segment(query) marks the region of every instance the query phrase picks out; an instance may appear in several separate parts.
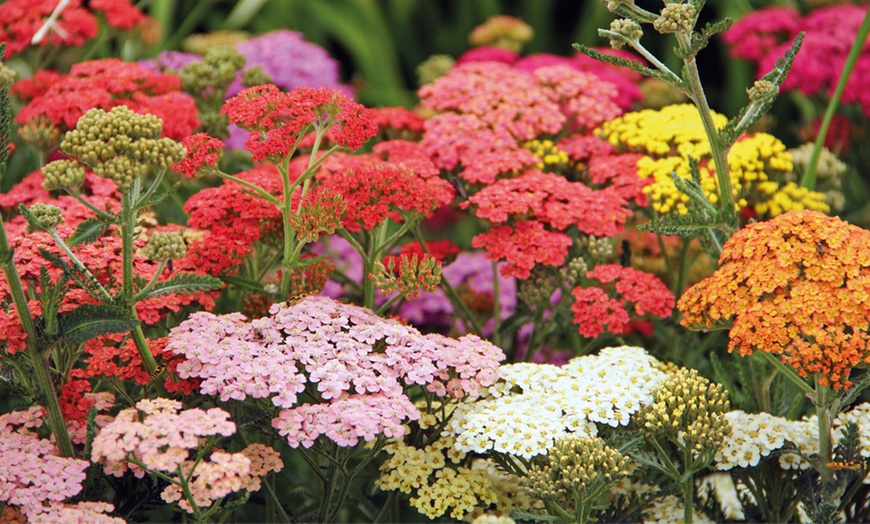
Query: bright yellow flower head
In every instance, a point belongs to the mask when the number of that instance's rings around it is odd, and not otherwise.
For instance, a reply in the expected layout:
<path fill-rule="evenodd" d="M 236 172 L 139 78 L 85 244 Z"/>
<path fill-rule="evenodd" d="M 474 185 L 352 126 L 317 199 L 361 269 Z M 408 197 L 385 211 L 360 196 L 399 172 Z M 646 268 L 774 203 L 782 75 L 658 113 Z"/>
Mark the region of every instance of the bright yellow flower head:
<path fill-rule="evenodd" d="M 599 133 L 620 151 L 643 152 L 646 156 L 638 161 L 638 175 L 642 178 L 653 178 L 653 183 L 643 188 L 654 210 L 660 214 L 676 213 L 687 214 L 689 198 L 677 189 L 672 177 L 673 173 L 682 178 L 690 178 L 689 157 L 698 160 L 701 186 L 709 201 L 715 205 L 719 192 L 709 144 L 696 108 L 690 104 L 676 104 L 657 110 L 648 109 L 623 115 L 602 125 Z M 784 144 L 774 136 L 763 132 L 744 138 L 733 145 L 727 155 L 736 210 L 740 210 L 750 204 L 758 217 L 771 217 L 790 210 L 810 209 L 828 212 L 824 194 L 783 186 L 786 176 L 793 170 L 792 159 Z M 728 122 L 724 116 L 714 113 L 714 123 L 720 128 Z"/>

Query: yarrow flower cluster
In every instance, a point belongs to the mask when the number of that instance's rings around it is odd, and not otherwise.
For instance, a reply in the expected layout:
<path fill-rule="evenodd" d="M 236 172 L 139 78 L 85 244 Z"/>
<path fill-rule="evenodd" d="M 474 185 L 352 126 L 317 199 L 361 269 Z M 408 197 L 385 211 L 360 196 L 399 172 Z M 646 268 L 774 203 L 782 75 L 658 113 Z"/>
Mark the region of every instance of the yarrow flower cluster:
<path fill-rule="evenodd" d="M 547 453 L 558 438 L 595 436 L 598 432 L 597 423 L 614 427 L 628 424 L 631 416 L 653 400 L 652 394 L 657 385 L 667 377 L 660 362 L 646 353 L 642 348 L 623 346 L 602 349 L 599 354 L 574 358 L 562 367 L 545 364 L 507 364 L 500 368 L 500 380 L 475 401 L 458 404 L 444 432 L 456 436 L 456 449 L 467 452 L 485 453 L 491 451 L 529 458 Z"/>
<path fill-rule="evenodd" d="M 676 213 L 687 214 L 689 197 L 678 190 L 673 182 L 672 172 L 683 178 L 691 178 L 689 157 L 699 161 L 701 187 L 710 202 L 714 204 L 718 201 L 718 185 L 712 163 L 711 149 L 696 109 L 691 104 L 676 104 L 657 110 L 648 109 L 623 115 L 602 125 L 600 132 L 617 150 L 644 154 L 636 162 L 638 177 L 650 180 L 642 190 L 649 199 L 654 210 L 661 214 Z M 727 158 L 736 210 L 749 206 L 757 216 L 774 216 L 790 210 L 814 209 L 821 211 L 829 211 L 824 194 L 799 188 L 787 179 L 793 168 L 791 156 L 782 142 L 771 135 L 760 133 L 742 138 L 730 148 Z M 728 120 L 718 113 L 713 113 L 714 122 L 721 128 Z"/>
<path fill-rule="evenodd" d="M 287 93 L 283 92 L 273 83 L 246 89 L 225 102 L 221 113 L 228 115 L 229 121 L 250 133 L 245 146 L 253 155 L 254 161 L 271 160 L 279 161 L 291 155 L 295 150 L 300 139 L 316 126 L 329 129 L 327 137 L 335 143 L 353 149 L 358 149 L 367 140 L 378 132 L 369 115 L 369 110 L 350 99 L 341 92 L 328 88 L 298 87 Z"/>
<path fill-rule="evenodd" d="M 847 389 L 852 368 L 869 363 L 868 341 L 870 326 L 866 313 L 870 297 L 870 232 L 814 211 L 788 212 L 769 221 L 751 224 L 731 237 L 724 245 L 716 273 L 687 290 L 677 305 L 683 314 L 682 325 L 697 329 L 731 327 L 729 349 L 745 356 L 757 350 L 776 354 L 804 378 L 818 377 L 821 384 Z"/>
<path fill-rule="evenodd" d="M 468 335 L 457 340 L 434 334 L 424 335 L 395 321 L 382 319 L 366 309 L 340 303 L 325 297 L 309 297 L 292 306 L 274 305 L 270 316 L 247 322 L 240 313 L 219 316 L 197 312 L 171 332 L 168 350 L 188 358 L 177 370 L 181 377 L 202 378 L 201 393 L 220 395 L 221 401 L 267 398 L 282 410 L 272 423 L 292 446 L 310 447 L 322 433 L 341 446 L 353 446 L 361 439 L 370 441 L 382 434 L 389 437 L 400 436 L 404 433 L 401 421 L 419 419 L 420 413 L 406 395 L 402 384 L 423 386 L 435 395 L 456 398 L 474 396 L 497 379 L 497 363 L 503 356 L 502 350 L 475 336 Z"/>
<path fill-rule="evenodd" d="M 199 450 L 202 437 L 217 436 L 230 437 L 236 430 L 235 424 L 229 420 L 229 413 L 219 408 L 213 408 L 206 411 L 197 408 L 182 410 L 181 402 L 160 398 L 152 400 L 145 399 L 138 402 L 135 407 L 122 410 L 112 422 L 103 427 L 94 439 L 90 460 L 102 464 L 107 474 L 122 476 L 128 469 L 141 479 L 147 471 L 164 473 L 175 478 L 160 496 L 168 502 L 180 501 L 179 505 L 188 511 L 194 512 L 189 500 L 181 500 L 185 489 L 189 490 L 197 506 L 208 507 L 214 502 L 242 489 L 256 490 L 260 487 L 259 477 L 271 471 L 278 471 L 282 468 L 276 451 L 259 444 L 253 444 L 243 452 L 231 454 L 220 450 L 212 450 L 207 460 L 190 454 Z M 252 469 L 252 460 L 249 455 L 257 461 Z M 176 476 L 181 471 L 183 478 Z"/>
<path fill-rule="evenodd" d="M 178 140 L 190 135 L 200 124 L 194 99 L 181 92 L 181 80 L 177 76 L 153 72 L 142 66 L 112 58 L 76 63 L 66 75 L 53 74 L 47 82 L 40 82 L 40 75 L 17 82 L 11 91 L 28 101 L 15 118 L 15 122 L 22 125 L 40 119 L 64 132 L 76 126 L 76 122 L 90 109 L 97 108 L 108 111 L 116 106 L 123 105 L 136 113 L 153 115 L 163 121 L 162 136 Z"/>
<path fill-rule="evenodd" d="M 630 322 L 651 317 L 665 318 L 671 315 L 675 302 L 673 294 L 658 277 L 652 274 L 619 265 L 605 264 L 597 266 L 585 274 L 584 281 L 595 280 L 603 284 L 592 287 L 577 287 L 573 291 L 574 302 L 571 307 L 574 314 L 574 323 L 578 325 L 579 332 L 583 337 L 593 338 L 607 332 L 619 335 L 624 334 L 629 327 Z"/>

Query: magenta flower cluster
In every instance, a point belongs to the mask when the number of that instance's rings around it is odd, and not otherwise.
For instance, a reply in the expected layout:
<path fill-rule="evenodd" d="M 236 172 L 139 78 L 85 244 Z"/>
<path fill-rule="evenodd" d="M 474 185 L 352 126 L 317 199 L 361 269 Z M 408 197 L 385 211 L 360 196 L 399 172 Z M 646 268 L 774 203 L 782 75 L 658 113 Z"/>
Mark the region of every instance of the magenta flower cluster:
<path fill-rule="evenodd" d="M 248 322 L 241 314 L 217 315 L 200 311 L 172 330 L 167 350 L 187 358 L 176 369 L 181 378 L 201 378 L 200 392 L 219 396 L 222 401 L 267 398 L 276 406 L 284 408 L 272 423 L 294 448 L 301 444 L 309 448 L 321 434 L 342 446 L 352 446 L 363 440 L 372 441 L 379 435 L 397 437 L 404 434 L 403 421 L 417 419 L 421 415 L 406 394 L 406 388 L 421 386 L 436 396 L 458 398 L 475 395 L 498 379 L 497 368 L 504 355 L 501 349 L 471 334 L 455 340 L 438 334 L 424 334 L 395 320 L 380 318 L 369 310 L 317 295 L 293 305 L 275 304 L 270 308 L 271 315 Z"/>

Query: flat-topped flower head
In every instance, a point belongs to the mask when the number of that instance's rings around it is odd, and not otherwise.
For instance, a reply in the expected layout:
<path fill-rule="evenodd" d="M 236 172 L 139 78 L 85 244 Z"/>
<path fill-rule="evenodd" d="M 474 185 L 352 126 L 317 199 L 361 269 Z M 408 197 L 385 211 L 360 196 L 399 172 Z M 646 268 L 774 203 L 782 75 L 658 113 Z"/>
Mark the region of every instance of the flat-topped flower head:
<path fill-rule="evenodd" d="M 181 143 L 186 152 L 182 161 L 170 166 L 173 170 L 184 174 L 189 177 L 200 177 L 215 172 L 218 163 L 222 157 L 224 145 L 222 141 L 205 133 L 197 133 L 183 139 Z"/>
<path fill-rule="evenodd" d="M 536 265 L 560 266 L 568 255 L 568 248 L 572 243 L 571 238 L 564 233 L 547 230 L 542 222 L 531 220 L 518 221 L 516 226 L 503 225 L 496 227 L 485 233 L 475 236 L 472 240 L 472 247 L 483 248 L 488 259 L 495 261 L 506 261 L 505 265 L 500 268 L 500 273 L 506 277 L 513 276 L 522 279 L 528 278 Z"/>
<path fill-rule="evenodd" d="M 662 369 L 663 365 L 640 348 L 623 346 L 602 349 L 599 354 L 574 358 L 562 367 L 546 364 L 519 363 L 500 366 L 500 380 L 487 389 L 478 400 L 458 404 L 443 434 L 455 435 L 457 449 L 468 452 L 483 453 L 491 451 L 521 456 L 525 458 L 546 454 L 558 438 L 596 436 L 599 423 L 613 427 L 629 424 L 631 416 L 653 400 L 653 392 L 657 385 L 668 376 Z"/>
<path fill-rule="evenodd" d="M 307 87 L 297 87 L 285 93 L 272 83 L 246 89 L 228 100 L 221 109 L 229 118 L 230 122 L 250 132 L 245 146 L 252 153 L 255 161 L 267 159 L 280 160 L 292 154 L 301 138 L 318 125 L 328 129 L 327 137 L 336 144 L 357 150 L 366 141 L 377 133 L 377 128 L 366 108 L 335 89 Z"/>
<path fill-rule="evenodd" d="M 830 384 L 837 388 L 848 388 L 851 368 L 870 364 L 870 319 L 867 314 L 870 297 L 870 232 L 815 211 L 793 211 L 764 222 L 752 224 L 739 231 L 726 242 L 719 260 L 720 268 L 710 277 L 689 288 L 677 305 L 683 314 L 682 325 L 696 329 L 731 327 L 729 349 L 747 355 L 759 350 L 778 355 L 804 378 L 818 377 L 823 385 Z"/>
<path fill-rule="evenodd" d="M 270 311 L 271 315 L 248 322 L 238 313 L 221 316 L 197 312 L 172 331 L 167 349 L 188 359 L 177 367 L 179 376 L 201 378 L 201 393 L 220 395 L 221 401 L 267 398 L 275 405 L 284 408 L 272 423 L 292 446 L 311 446 L 321 434 L 342 446 L 352 446 L 361 440 L 372 441 L 378 434 L 391 437 L 404 435 L 403 421 L 417 419 L 420 413 L 403 391 L 419 385 L 439 396 L 454 398 L 474 396 L 497 379 L 497 363 L 504 355 L 499 348 L 475 336 L 453 339 L 435 334 L 423 335 L 416 330 L 393 320 L 382 319 L 369 310 L 338 302 L 326 297 L 309 297 L 296 304 L 274 304 Z"/>

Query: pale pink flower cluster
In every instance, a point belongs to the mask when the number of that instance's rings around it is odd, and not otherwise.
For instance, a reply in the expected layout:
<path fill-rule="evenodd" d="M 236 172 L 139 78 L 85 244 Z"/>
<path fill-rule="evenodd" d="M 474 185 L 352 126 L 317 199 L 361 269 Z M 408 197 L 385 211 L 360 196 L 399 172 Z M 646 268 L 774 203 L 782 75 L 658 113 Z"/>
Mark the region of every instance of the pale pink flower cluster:
<path fill-rule="evenodd" d="M 250 460 L 240 452 L 232 454 L 221 450 L 214 450 L 209 458 L 197 462 L 189 460 L 180 465 L 183 476 L 188 479 L 188 484 L 195 503 L 199 507 L 209 507 L 214 501 L 222 499 L 232 493 L 243 489 L 243 477 L 248 476 L 250 472 Z M 195 513 L 188 501 L 183 498 L 183 490 L 180 484 L 173 483 L 166 487 L 161 494 L 161 498 L 168 503 L 177 502 L 179 506 L 190 513 Z"/>
<path fill-rule="evenodd" d="M 102 502 L 80 502 L 76 504 L 52 504 L 46 512 L 30 517 L 29 522 L 33 524 L 124 524 L 124 519 L 104 515 L 114 509 L 113 504 Z"/>
<path fill-rule="evenodd" d="M 121 477 L 130 468 L 139 479 L 144 476 L 145 471 L 135 464 L 128 463 L 129 459 L 135 459 L 150 470 L 173 473 L 188 459 L 189 450 L 197 450 L 200 438 L 217 435 L 230 436 L 237 430 L 227 412 L 218 408 L 213 408 L 206 411 L 197 408 L 181 411 L 182 403 L 168 399 L 142 399 L 132 408 L 122 410 L 111 423 L 102 428 L 94 440 L 91 455 L 91 461 L 104 464 L 105 473 Z"/>
<path fill-rule="evenodd" d="M 369 310 L 323 297 L 310 297 L 292 306 L 275 303 L 270 310 L 271 316 L 247 322 L 240 314 L 218 316 L 204 312 L 196 313 L 172 331 L 167 349 L 186 358 L 177 368 L 181 378 L 195 377 L 202 380 L 201 393 L 220 395 L 221 400 L 269 397 L 273 404 L 286 409 L 272 423 L 293 446 L 310 446 L 321 434 L 344 446 L 354 445 L 361 439 L 370 441 L 382 434 L 396 438 L 404 433 L 401 421 L 418 419 L 419 413 L 405 394 L 404 388 L 419 385 L 439 396 L 461 397 L 475 394 L 497 380 L 498 362 L 505 357 L 499 348 L 475 336 L 468 335 L 457 340 L 436 334 L 423 335 L 415 329 L 394 320 L 380 318 Z M 307 403 L 296 406 L 304 390 Z"/>
<path fill-rule="evenodd" d="M 18 507 L 21 513 L 30 518 L 49 509 L 46 503 L 59 503 L 78 494 L 82 490 L 81 483 L 86 479 L 85 471 L 89 465 L 87 461 L 59 456 L 57 447 L 47 439 L 41 439 L 29 430 L 41 425 L 42 408 L 32 408 L 26 411 L 11 412 L 0 416 L 0 474 L 0 502 Z"/>
<path fill-rule="evenodd" d="M 620 92 L 614 84 L 602 80 L 594 74 L 582 72 L 568 65 L 554 65 L 536 69 L 532 74 L 548 97 L 559 106 L 572 124 L 572 129 L 590 132 L 604 122 L 621 115 L 623 111 L 614 101 Z"/>
<path fill-rule="evenodd" d="M 271 447 L 258 443 L 253 443 L 238 453 L 230 454 L 220 450 L 214 450 L 209 459 L 197 463 L 192 475 L 191 471 L 194 466 L 194 461 L 186 461 L 181 467 L 183 474 L 190 476 L 189 488 L 197 505 L 201 507 L 209 506 L 214 501 L 241 490 L 257 491 L 262 487 L 261 479 L 270 472 L 277 472 L 284 468 L 278 452 Z M 179 506 L 189 512 L 194 512 L 188 501 L 182 499 L 183 491 L 179 484 L 170 484 L 160 495 L 165 502 L 178 502 Z"/>

